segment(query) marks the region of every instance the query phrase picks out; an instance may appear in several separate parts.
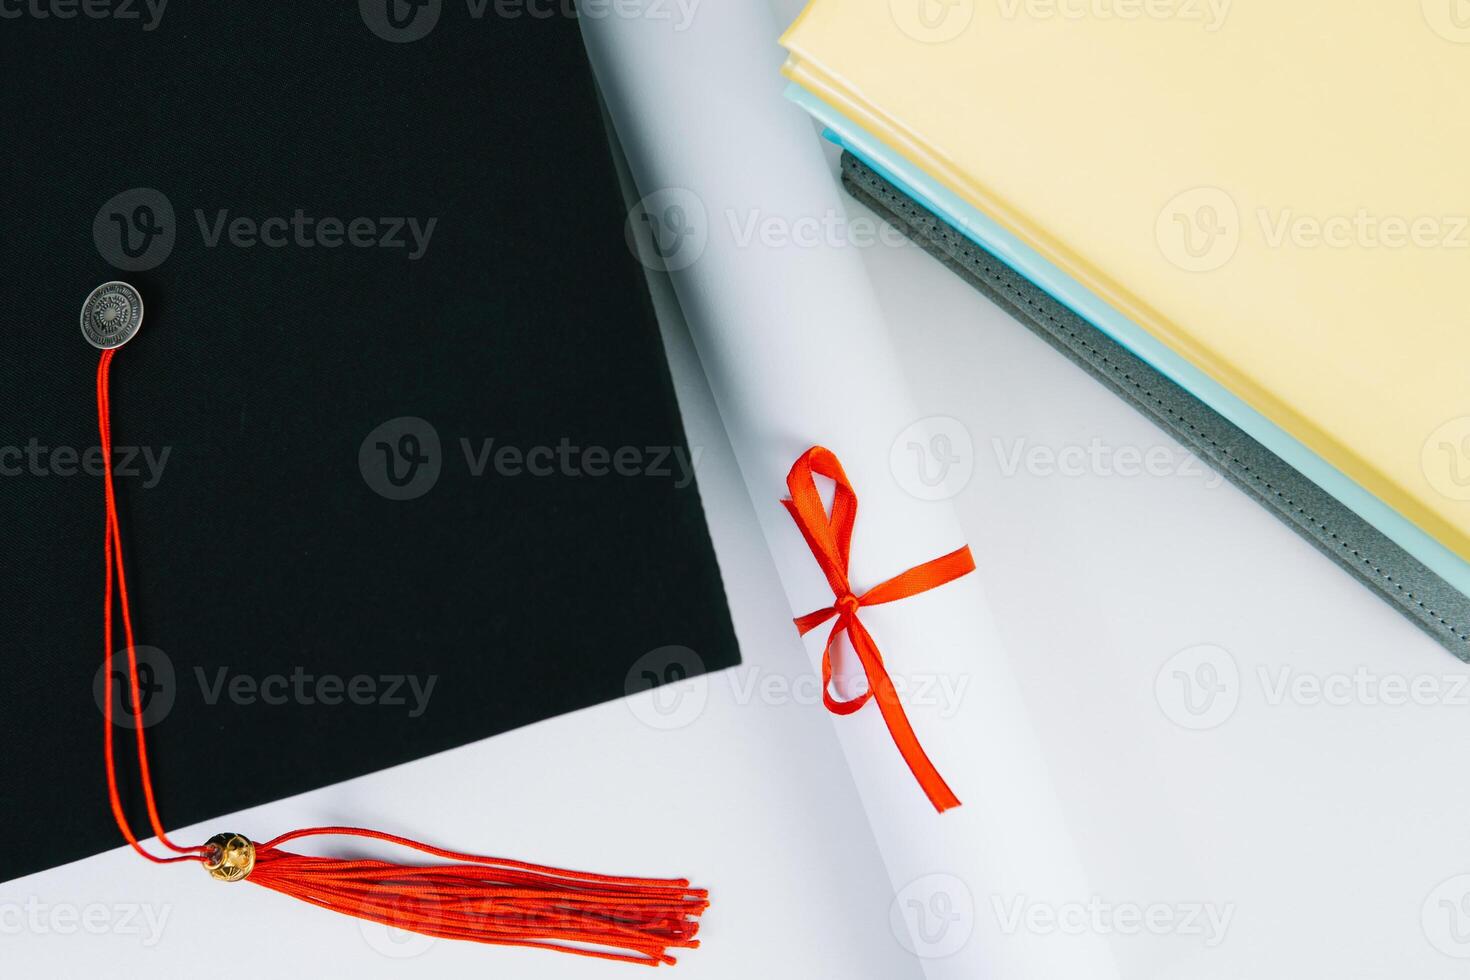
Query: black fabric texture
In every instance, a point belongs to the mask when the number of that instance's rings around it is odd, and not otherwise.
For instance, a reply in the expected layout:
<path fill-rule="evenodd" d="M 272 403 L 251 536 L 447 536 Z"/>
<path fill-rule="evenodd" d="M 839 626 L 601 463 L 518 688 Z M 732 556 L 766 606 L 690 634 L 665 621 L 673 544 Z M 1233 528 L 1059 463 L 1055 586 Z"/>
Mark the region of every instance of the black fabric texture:
<path fill-rule="evenodd" d="M 174 0 L 154 22 L 148 5 L 20 6 L 0 24 L 0 60 L 6 75 L 0 161 L 6 193 L 0 249 L 6 348 L 0 373 L 0 561 L 7 684 L 0 685 L 1 881 L 121 845 L 107 808 L 97 679 L 102 660 L 103 509 L 93 391 L 98 357 L 77 327 L 83 298 L 108 279 L 135 284 L 147 307 L 140 335 L 116 355 L 112 396 L 124 535 L 140 644 L 162 651 L 145 678 L 154 774 L 165 822 L 176 827 L 397 764 L 740 659 L 643 270 L 625 241 L 625 211 L 577 22 L 570 16 L 472 16 L 476 5 L 384 3 L 237 4 Z M 146 833 L 128 729 L 118 728 L 125 794 L 137 828 Z M 496 780 L 495 772 L 463 772 L 464 781 Z"/>

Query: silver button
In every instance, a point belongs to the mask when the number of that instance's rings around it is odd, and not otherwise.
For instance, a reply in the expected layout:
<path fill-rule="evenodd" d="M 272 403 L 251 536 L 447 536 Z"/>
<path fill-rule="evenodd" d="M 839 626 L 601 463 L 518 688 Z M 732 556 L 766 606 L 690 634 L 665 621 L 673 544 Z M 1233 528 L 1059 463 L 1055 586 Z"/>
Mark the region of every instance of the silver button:
<path fill-rule="evenodd" d="M 120 347 L 136 335 L 141 325 L 144 310 L 142 298 L 136 289 L 127 283 L 118 280 L 102 284 L 92 291 L 84 303 L 80 317 L 81 329 L 85 339 L 93 346 L 104 350 Z"/>

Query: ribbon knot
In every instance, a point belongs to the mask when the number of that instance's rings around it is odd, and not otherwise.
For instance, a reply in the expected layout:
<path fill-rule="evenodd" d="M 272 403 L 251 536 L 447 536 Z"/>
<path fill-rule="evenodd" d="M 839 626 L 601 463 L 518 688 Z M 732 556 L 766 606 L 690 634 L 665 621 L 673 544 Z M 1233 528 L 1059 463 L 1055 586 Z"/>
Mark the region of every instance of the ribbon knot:
<path fill-rule="evenodd" d="M 940 812 L 961 805 L 921 746 L 904 711 L 877 645 L 857 616 L 861 607 L 896 601 L 938 587 L 975 570 L 974 562 L 968 545 L 896 575 L 859 596 L 853 593 L 848 581 L 849 556 L 857 503 L 856 495 L 836 456 L 824 447 L 812 447 L 796 461 L 786 479 L 790 497 L 782 501 L 798 527 L 836 597 L 833 605 L 794 619 L 802 636 L 836 617 L 824 648 L 822 660 L 823 701 L 828 710 L 840 715 L 852 714 L 875 698 L 882 717 L 903 758 L 935 808 Z M 831 695 L 831 651 L 840 633 L 847 632 L 867 678 L 867 690 L 855 698 L 839 701 Z M 813 477 L 825 476 L 835 483 L 831 512 L 827 511 Z"/>

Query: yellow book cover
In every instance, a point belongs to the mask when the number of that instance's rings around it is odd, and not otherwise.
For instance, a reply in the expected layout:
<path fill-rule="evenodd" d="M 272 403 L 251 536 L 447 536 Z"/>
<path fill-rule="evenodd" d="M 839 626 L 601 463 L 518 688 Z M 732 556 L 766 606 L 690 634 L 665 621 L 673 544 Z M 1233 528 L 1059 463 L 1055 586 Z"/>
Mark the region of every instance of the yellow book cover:
<path fill-rule="evenodd" d="M 1290 4 L 1218 0 L 814 0 L 785 37 L 790 77 L 1035 250 L 1144 330 L 1462 558 L 1470 559 L 1470 77 L 1470 1 L 1296 0 Z"/>

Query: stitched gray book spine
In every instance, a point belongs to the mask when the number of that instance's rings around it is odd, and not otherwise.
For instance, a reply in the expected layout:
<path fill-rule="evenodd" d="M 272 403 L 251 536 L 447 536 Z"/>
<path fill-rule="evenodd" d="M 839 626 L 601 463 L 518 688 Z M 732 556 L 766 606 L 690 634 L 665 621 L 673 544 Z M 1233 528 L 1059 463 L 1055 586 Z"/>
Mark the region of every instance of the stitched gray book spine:
<path fill-rule="evenodd" d="M 1246 433 L 911 198 L 849 152 L 842 153 L 843 182 L 848 191 L 966 279 L 982 293 L 1138 409 L 1222 475 L 1256 499 L 1345 570 L 1363 582 L 1460 659 L 1470 661 L 1470 600 Z"/>

